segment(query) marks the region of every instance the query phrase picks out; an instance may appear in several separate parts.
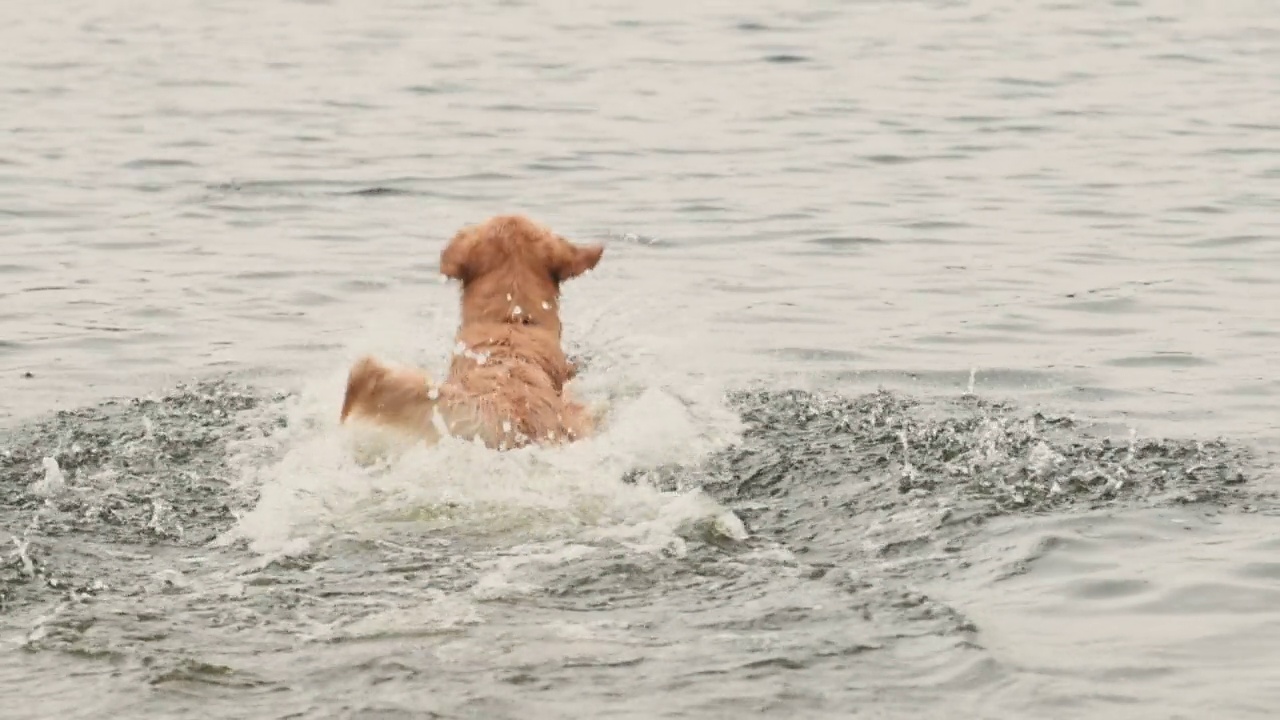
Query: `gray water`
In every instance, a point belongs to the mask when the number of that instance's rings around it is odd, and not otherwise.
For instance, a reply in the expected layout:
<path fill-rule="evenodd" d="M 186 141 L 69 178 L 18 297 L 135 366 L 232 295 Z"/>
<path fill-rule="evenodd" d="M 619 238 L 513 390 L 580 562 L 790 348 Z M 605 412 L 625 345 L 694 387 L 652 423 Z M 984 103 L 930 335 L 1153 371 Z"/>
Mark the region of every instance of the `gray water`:
<path fill-rule="evenodd" d="M 0 540 L 0 673 L 9 718 L 560 717 L 1270 717 L 1280 697 L 1280 565 L 1275 562 L 1276 308 L 1280 297 L 1280 14 L 1271 2 L 571 3 L 140 2 L 83 0 L 0 9 L 0 247 Z M 574 239 L 607 242 L 598 271 L 565 287 L 567 341 L 589 360 L 581 392 L 611 408 L 608 433 L 576 449 L 494 455 L 460 443 L 374 460 L 334 421 L 346 363 L 367 351 L 443 370 L 457 317 L 456 290 L 437 276 L 438 249 L 461 224 L 506 211 L 525 211 Z"/>

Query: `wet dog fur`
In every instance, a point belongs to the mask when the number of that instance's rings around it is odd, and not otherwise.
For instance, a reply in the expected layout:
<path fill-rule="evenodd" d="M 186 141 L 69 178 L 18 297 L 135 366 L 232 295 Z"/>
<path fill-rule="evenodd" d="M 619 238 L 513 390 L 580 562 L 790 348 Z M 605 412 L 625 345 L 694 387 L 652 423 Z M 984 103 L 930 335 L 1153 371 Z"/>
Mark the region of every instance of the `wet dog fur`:
<path fill-rule="evenodd" d="M 461 321 L 447 378 L 437 385 L 420 369 L 394 366 L 370 355 L 361 358 L 350 368 L 340 421 L 359 420 L 398 430 L 433 444 L 443 435 L 482 441 L 486 446 L 504 451 L 532 444 L 555 445 L 588 437 L 596 422 L 586 407 L 570 397 L 565 386 L 576 375 L 576 367 L 564 354 L 559 303 L 562 284 L 593 269 L 602 257 L 603 245 L 577 245 L 523 215 L 501 215 L 459 230 L 441 251 L 440 268 L 442 274 L 461 283 Z"/>

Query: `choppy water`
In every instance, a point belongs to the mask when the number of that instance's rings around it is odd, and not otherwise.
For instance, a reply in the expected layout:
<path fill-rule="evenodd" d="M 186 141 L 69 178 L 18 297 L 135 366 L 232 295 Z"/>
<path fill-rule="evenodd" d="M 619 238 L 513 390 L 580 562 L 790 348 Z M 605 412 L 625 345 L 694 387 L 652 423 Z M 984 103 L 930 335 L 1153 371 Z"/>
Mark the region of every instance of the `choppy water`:
<path fill-rule="evenodd" d="M 1280 698 L 1275 449 L 1280 285 L 1280 12 L 1269 2 L 953 3 L 158 3 L 80 0 L 0 10 L 0 98 L 6 142 L 0 154 L 0 541 L 0 666 L 8 717 L 1045 717 L 1269 717 Z M 599 270 L 566 288 L 566 335 L 589 360 L 582 391 L 612 403 L 610 432 L 574 449 L 495 455 L 458 443 L 367 464 L 333 419 L 347 362 L 371 350 L 442 369 L 456 318 L 456 292 L 436 275 L 439 246 L 463 222 L 524 210 L 576 239 L 608 242 Z"/>

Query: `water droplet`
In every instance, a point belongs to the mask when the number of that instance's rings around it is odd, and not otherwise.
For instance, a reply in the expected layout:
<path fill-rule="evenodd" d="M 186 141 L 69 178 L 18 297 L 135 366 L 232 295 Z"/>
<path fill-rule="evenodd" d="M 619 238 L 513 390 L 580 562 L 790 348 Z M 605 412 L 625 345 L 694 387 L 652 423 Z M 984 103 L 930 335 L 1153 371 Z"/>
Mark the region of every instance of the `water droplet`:
<path fill-rule="evenodd" d="M 734 512 L 727 511 L 716 517 L 714 521 L 714 528 L 719 535 L 735 541 L 744 541 L 749 538 L 749 534 L 740 518 Z"/>
<path fill-rule="evenodd" d="M 42 463 L 45 473 L 42 479 L 37 481 L 31 485 L 31 491 L 38 495 L 47 496 L 56 494 L 65 487 L 65 478 L 56 460 L 51 457 L 44 457 Z"/>
<path fill-rule="evenodd" d="M 439 435 L 446 435 L 450 434 L 447 426 L 437 407 L 433 412 L 431 418 L 432 425 L 435 428 Z"/>

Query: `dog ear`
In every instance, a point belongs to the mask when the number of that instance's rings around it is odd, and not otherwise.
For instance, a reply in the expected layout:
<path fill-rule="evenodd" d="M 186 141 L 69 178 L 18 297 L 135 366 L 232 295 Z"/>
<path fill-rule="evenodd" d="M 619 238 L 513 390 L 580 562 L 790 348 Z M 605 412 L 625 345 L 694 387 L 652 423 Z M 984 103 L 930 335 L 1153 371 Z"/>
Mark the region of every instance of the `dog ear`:
<path fill-rule="evenodd" d="M 593 269 L 601 259 L 604 249 L 602 244 L 576 245 L 558 236 L 559 244 L 556 252 L 552 255 L 551 270 L 558 282 L 563 282 L 576 277 Z"/>
<path fill-rule="evenodd" d="M 474 228 L 468 227 L 458 231 L 449 242 L 442 251 L 439 264 L 440 272 L 447 277 L 465 282 L 472 278 L 475 270 L 472 256 L 479 242 L 479 235 Z"/>

